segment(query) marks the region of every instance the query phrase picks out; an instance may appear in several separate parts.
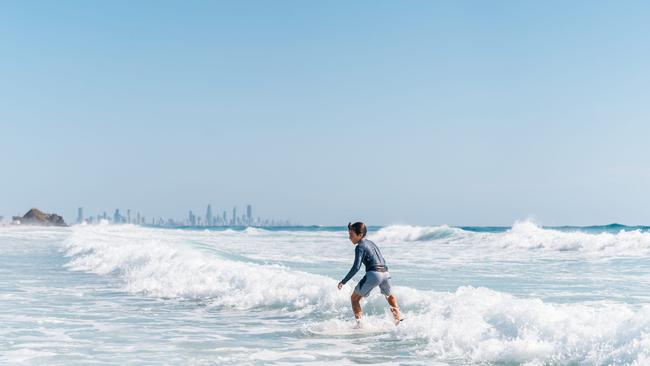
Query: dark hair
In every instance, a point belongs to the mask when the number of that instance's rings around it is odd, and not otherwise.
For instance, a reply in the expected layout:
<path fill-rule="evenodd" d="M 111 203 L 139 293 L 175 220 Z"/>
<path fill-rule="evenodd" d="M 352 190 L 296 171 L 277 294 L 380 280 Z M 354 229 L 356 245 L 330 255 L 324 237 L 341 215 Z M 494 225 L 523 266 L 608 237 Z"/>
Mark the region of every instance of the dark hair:
<path fill-rule="evenodd" d="M 365 237 L 367 233 L 367 229 L 365 224 L 362 222 L 355 222 L 354 224 L 350 223 L 348 225 L 348 229 L 353 231 L 358 235 L 362 235 L 360 236 Z"/>

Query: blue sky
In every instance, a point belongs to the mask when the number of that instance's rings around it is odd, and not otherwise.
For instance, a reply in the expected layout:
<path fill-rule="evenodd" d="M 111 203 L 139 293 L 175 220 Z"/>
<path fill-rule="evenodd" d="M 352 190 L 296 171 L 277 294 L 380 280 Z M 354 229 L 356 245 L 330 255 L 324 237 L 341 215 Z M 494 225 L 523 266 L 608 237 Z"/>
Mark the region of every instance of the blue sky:
<path fill-rule="evenodd" d="M 288 219 L 305 224 L 343 224 L 359 218 L 371 224 L 507 225 L 530 217 L 545 225 L 612 223 L 650 224 L 649 122 L 650 78 L 650 5 L 644 2 L 408 1 L 249 2 L 185 1 L 37 2 L 0 2 L 0 151 L 4 169 L 0 185 L 0 215 L 12 216 L 35 206 L 73 220 L 80 205 L 89 213 L 131 208 L 148 216 L 182 217 L 190 209 L 203 214 L 207 202 L 220 211 L 252 202 L 258 215 Z"/>

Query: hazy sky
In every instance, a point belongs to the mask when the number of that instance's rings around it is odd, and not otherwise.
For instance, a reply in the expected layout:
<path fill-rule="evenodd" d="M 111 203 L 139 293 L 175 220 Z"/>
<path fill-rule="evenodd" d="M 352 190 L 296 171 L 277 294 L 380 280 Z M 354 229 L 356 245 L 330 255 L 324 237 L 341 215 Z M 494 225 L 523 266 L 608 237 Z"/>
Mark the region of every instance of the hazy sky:
<path fill-rule="evenodd" d="M 258 216 L 292 219 L 303 224 L 344 224 L 358 218 L 372 224 L 508 225 L 531 216 L 544 225 L 612 223 L 650 224 L 650 3 L 643 1 L 494 1 L 229 1 L 53 1 L 4 1 L 0 3 L 0 216 L 22 214 L 31 207 L 60 213 L 72 222 L 80 205 L 89 214 L 130 208 L 147 216 L 184 217 L 189 208 L 202 215 L 208 202 L 219 212 L 252 203 Z"/>

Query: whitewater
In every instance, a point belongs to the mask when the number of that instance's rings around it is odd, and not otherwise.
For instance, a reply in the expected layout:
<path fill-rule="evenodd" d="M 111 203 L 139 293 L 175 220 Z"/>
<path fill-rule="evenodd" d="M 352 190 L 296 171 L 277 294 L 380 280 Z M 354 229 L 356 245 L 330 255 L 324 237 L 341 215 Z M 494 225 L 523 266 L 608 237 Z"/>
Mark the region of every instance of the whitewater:
<path fill-rule="evenodd" d="M 349 297 L 363 270 L 340 291 L 335 287 L 351 266 L 355 251 L 344 227 L 236 228 L 191 228 L 169 229 L 124 225 L 77 225 L 67 228 L 0 226 L 0 364 L 57 365 L 189 364 L 196 365 L 338 365 L 367 364 L 394 365 L 650 365 L 650 228 L 617 225 L 549 228 L 525 221 L 504 228 L 396 225 L 371 228 L 367 237 L 379 245 L 391 271 L 393 289 L 406 319 L 399 327 L 392 326 L 390 310 L 377 288 L 362 304 L 366 317 L 362 331 L 348 332 L 354 322 Z"/>

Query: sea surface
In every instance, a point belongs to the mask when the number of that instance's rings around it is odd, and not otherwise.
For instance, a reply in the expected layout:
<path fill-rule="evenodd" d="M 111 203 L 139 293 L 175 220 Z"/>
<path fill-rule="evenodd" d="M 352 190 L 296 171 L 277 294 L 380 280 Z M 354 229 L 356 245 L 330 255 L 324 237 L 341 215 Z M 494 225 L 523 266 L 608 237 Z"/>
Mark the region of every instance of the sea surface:
<path fill-rule="evenodd" d="M 393 288 L 406 321 L 395 328 L 386 301 L 377 289 L 362 304 L 365 314 L 363 328 L 355 332 L 349 297 L 356 282 L 363 276 L 363 269 L 340 291 L 336 286 L 352 265 L 354 250 L 344 227 L 236 228 L 191 228 L 169 229 L 122 225 L 79 225 L 66 228 L 0 226 L 0 364 L 53 365 L 158 365 L 169 364 L 212 365 L 350 365 L 354 364 L 463 365 L 650 365 L 650 228 L 616 225 L 585 227 L 543 227 L 524 221 L 509 227 L 392 226 L 371 228 L 368 237 L 380 246 L 391 272 Z"/>

